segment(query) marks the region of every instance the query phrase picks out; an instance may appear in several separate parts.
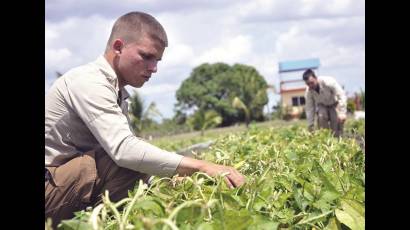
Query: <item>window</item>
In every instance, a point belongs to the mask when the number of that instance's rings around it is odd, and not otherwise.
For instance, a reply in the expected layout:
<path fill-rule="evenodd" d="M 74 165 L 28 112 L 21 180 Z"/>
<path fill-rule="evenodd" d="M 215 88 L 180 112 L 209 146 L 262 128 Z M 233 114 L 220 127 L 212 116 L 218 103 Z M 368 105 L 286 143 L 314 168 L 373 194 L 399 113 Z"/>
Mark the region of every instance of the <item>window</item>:
<path fill-rule="evenodd" d="M 292 97 L 292 106 L 300 106 L 305 105 L 305 98 L 302 96 L 295 96 L 297 97 Z"/>
<path fill-rule="evenodd" d="M 300 99 L 300 105 L 305 105 L 305 99 L 302 95 L 299 99 Z"/>
<path fill-rule="evenodd" d="M 299 104 L 299 100 L 298 99 L 300 98 L 296 97 L 292 97 L 292 106 L 298 106 Z"/>

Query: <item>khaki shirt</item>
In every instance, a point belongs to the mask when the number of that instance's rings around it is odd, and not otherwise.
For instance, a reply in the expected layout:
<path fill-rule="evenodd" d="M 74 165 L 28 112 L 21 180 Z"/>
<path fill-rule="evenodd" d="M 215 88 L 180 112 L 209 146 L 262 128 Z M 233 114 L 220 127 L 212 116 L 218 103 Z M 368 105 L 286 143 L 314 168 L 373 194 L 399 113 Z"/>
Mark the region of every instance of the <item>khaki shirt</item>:
<path fill-rule="evenodd" d="M 48 92 L 45 98 L 45 166 L 60 166 L 77 155 L 93 149 L 103 148 L 118 166 L 148 174 L 163 176 L 172 176 L 183 157 L 173 152 L 166 151 L 154 146 L 135 136 L 130 126 L 128 114 L 128 105 L 125 99 L 129 96 L 125 88 L 121 89 L 121 98 L 119 98 L 119 88 L 116 74 L 104 57 L 100 56 L 96 61 L 73 69 L 57 79 Z"/>
<path fill-rule="evenodd" d="M 312 127 L 314 124 L 314 120 L 316 112 L 317 105 L 331 106 L 337 103 L 336 112 L 337 110 L 338 115 L 346 115 L 346 102 L 347 100 L 345 92 L 342 88 L 336 81 L 333 77 L 326 76 L 322 76 L 317 78 L 318 80 L 320 89 L 318 94 L 315 90 L 311 90 L 307 87 L 305 96 L 306 100 L 306 104 L 305 109 L 308 122 L 308 125 Z"/>

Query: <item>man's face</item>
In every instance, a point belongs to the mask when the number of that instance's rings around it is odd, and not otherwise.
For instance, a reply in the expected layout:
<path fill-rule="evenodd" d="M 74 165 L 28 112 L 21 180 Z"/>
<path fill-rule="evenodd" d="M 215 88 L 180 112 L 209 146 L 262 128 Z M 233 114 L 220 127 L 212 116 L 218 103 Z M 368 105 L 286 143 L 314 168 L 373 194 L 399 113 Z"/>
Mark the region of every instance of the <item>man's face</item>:
<path fill-rule="evenodd" d="M 130 85 L 137 88 L 142 87 L 144 83 L 148 81 L 153 73 L 157 72 L 157 63 L 161 60 L 165 47 L 158 41 L 147 36 L 143 36 L 141 39 L 136 42 L 131 43 L 127 44 L 122 48 L 120 53 L 117 53 L 117 57 L 115 61 L 116 68 L 116 72 L 118 76 L 120 84 L 123 87 L 127 85 Z"/>
<path fill-rule="evenodd" d="M 317 78 L 313 77 L 314 76 L 309 76 L 309 78 L 305 81 L 306 85 L 310 88 L 309 89 L 313 90 L 317 88 L 318 84 L 318 82 Z"/>

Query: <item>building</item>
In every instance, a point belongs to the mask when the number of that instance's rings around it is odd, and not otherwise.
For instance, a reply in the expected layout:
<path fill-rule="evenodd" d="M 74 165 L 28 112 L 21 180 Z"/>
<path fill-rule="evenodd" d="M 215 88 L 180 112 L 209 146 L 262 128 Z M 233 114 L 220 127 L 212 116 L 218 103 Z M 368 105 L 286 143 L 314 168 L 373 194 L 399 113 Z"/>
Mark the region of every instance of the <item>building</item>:
<path fill-rule="evenodd" d="M 304 80 L 303 82 L 302 76 L 303 72 L 308 69 L 318 70 L 320 63 L 319 59 L 310 59 L 287 61 L 279 62 L 279 73 L 280 85 L 281 103 L 283 110 L 285 118 L 289 118 L 294 119 L 300 117 L 304 110 L 305 102 L 305 96 L 304 98 L 306 87 Z"/>

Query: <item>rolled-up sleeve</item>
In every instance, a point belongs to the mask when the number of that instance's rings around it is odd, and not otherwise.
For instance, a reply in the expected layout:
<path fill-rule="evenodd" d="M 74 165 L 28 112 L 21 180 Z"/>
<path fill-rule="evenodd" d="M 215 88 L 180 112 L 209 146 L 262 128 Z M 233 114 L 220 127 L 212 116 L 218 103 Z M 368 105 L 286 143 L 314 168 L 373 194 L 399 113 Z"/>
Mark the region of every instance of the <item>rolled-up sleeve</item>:
<path fill-rule="evenodd" d="M 328 84 L 333 90 L 335 95 L 335 98 L 338 103 L 337 108 L 338 113 L 341 115 L 346 115 L 347 109 L 347 98 L 345 93 L 340 84 L 336 82 L 337 81 L 332 79 Z"/>
<path fill-rule="evenodd" d="M 128 168 L 132 170 L 153 175 L 164 176 L 171 176 L 175 174 L 176 169 L 183 157 L 175 153 L 163 150 L 135 136 L 130 129 L 127 118 L 122 112 L 116 101 L 117 94 L 113 86 L 97 81 L 90 84 L 79 84 L 70 86 L 69 96 L 71 100 L 72 107 L 84 122 L 102 147 L 110 156 L 118 166 Z"/>

